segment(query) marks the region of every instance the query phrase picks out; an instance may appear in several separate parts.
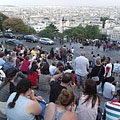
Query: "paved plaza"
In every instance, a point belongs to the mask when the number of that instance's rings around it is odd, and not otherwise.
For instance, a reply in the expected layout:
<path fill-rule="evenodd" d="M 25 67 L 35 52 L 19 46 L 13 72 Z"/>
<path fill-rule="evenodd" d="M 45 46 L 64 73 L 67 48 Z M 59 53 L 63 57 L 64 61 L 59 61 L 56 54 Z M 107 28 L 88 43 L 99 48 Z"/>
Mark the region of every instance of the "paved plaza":
<path fill-rule="evenodd" d="M 74 49 L 74 55 L 72 63 L 73 63 L 73 68 L 74 66 L 74 59 L 78 56 L 80 55 L 81 51 L 85 51 L 86 53 L 86 57 L 89 59 L 91 59 L 91 50 L 93 47 L 93 51 L 94 55 L 100 54 L 100 56 L 107 56 L 105 57 L 109 56 L 111 58 L 111 62 L 114 63 L 118 58 L 120 61 L 120 51 L 115 50 L 104 52 L 103 51 L 102 45 L 101 48 L 97 49 L 99 48 L 92 46 L 84 46 L 83 50 L 82 48 L 81 50 L 80 46 L 83 46 L 79 43 L 74 43 L 76 44 L 72 43 L 71 47 L 69 43 L 65 43 L 66 47 L 70 49 L 73 47 Z M 37 96 L 39 95 L 43 97 L 48 104 L 49 101 L 49 93 L 48 93 L 45 91 L 36 91 L 35 89 L 35 92 Z M 55 45 L 49 46 L 51 45 L 41 45 L 43 46 L 43 50 L 47 51 L 48 52 L 50 51 L 51 47 L 57 48 L 61 48 L 59 47 L 63 46 L 58 43 L 60 42 L 56 42 Z M 27 47 L 29 48 L 36 47 L 41 44 L 37 43 L 30 43 L 26 42 L 23 40 L 22 39 L 23 44 Z M 101 99 L 101 106 L 104 110 L 104 104 L 107 100 L 105 98 L 104 99 L 102 95 L 100 95 Z M 80 89 L 79 91 L 77 88 L 77 86 L 76 89 L 76 95 L 79 96 Z M 0 39 L 0 41 L 5 41 L 5 38 L 1 38 L 3 39 Z M 69 88 L 71 89 L 70 86 Z"/>

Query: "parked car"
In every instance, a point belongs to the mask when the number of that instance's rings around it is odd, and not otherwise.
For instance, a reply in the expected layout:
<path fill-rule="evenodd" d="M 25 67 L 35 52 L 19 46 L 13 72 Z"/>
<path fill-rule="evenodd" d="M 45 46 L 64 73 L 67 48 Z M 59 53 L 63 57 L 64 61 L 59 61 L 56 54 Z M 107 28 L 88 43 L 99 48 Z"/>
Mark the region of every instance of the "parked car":
<path fill-rule="evenodd" d="M 20 36 L 16 36 L 16 39 L 20 40 L 24 40 L 24 35 L 18 35 Z"/>
<path fill-rule="evenodd" d="M 50 45 L 54 44 L 54 41 L 48 38 L 40 38 L 39 41 L 40 43 Z"/>
<path fill-rule="evenodd" d="M 15 35 L 12 33 L 4 33 L 4 37 L 9 38 L 15 38 Z"/>
<path fill-rule="evenodd" d="M 34 42 L 32 43 L 37 42 L 38 42 L 38 39 L 32 35 L 26 35 L 25 37 L 24 35 L 24 40 L 25 38 L 26 42 Z"/>
<path fill-rule="evenodd" d="M 4 37 L 2 33 L 0 34 L 0 38 Z"/>
<path fill-rule="evenodd" d="M 9 39 L 5 41 L 5 45 L 12 47 L 19 46 L 24 46 L 19 40 L 15 39 Z"/>
<path fill-rule="evenodd" d="M 82 45 L 85 46 L 91 45 L 90 44 L 90 42 L 88 41 L 82 41 Z"/>

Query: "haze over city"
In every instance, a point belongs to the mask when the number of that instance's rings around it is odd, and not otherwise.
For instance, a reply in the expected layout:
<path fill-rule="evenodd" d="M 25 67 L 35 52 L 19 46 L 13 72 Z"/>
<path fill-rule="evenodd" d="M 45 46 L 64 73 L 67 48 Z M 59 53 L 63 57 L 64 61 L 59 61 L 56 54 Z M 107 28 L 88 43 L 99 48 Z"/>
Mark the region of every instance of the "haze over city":
<path fill-rule="evenodd" d="M 56 6 L 54 5 L 60 6 L 58 5 L 63 6 L 120 6 L 120 0 L 0 0 L 0 5 L 15 5 L 19 6 L 24 5 L 29 5 L 27 6 L 32 5 L 44 5 L 48 6 L 51 5 L 49 6 L 53 5 Z"/>

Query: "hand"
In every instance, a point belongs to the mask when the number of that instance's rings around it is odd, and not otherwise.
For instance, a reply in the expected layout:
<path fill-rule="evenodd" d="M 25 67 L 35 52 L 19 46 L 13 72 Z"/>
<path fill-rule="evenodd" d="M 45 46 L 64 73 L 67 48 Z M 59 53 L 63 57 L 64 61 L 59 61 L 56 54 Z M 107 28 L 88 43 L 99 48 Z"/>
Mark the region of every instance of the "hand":
<path fill-rule="evenodd" d="M 71 82 L 70 84 L 73 90 L 75 90 L 76 86 L 74 82 L 73 85 Z"/>
<path fill-rule="evenodd" d="M 44 99 L 40 96 L 39 96 L 35 98 L 37 99 L 35 100 L 41 101 Z"/>
<path fill-rule="evenodd" d="M 74 104 L 72 104 L 69 109 L 69 111 L 74 112 L 75 112 L 76 108 L 76 105 Z"/>
<path fill-rule="evenodd" d="M 35 91 L 31 90 L 30 98 L 33 99 L 35 98 L 34 93 L 34 92 Z"/>

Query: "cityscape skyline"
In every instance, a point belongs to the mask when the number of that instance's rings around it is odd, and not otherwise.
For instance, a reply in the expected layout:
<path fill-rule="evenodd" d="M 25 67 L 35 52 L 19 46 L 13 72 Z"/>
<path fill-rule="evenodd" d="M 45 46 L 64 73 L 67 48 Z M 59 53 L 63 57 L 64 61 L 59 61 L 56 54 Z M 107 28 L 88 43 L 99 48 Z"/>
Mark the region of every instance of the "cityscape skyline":
<path fill-rule="evenodd" d="M 53 1 L 47 0 L 35 0 L 37 1 L 33 0 L 28 0 L 30 1 L 26 0 L 16 0 L 18 1 L 14 0 L 10 1 L 12 0 L 0 0 L 0 5 L 9 5 L 24 6 L 24 5 L 27 6 L 41 5 L 50 6 L 90 6 L 94 7 L 93 6 L 97 7 L 102 6 L 120 6 L 120 1 L 118 0 L 59 0 L 61 1 L 57 0 L 51 0 Z"/>

